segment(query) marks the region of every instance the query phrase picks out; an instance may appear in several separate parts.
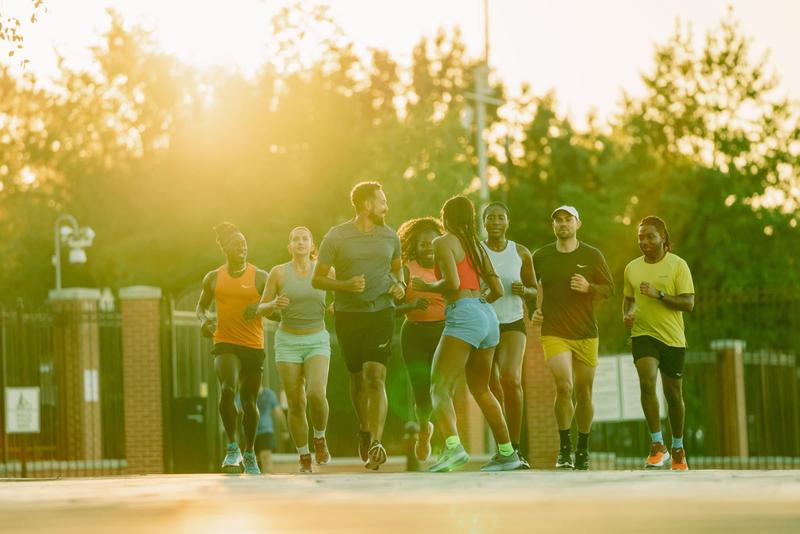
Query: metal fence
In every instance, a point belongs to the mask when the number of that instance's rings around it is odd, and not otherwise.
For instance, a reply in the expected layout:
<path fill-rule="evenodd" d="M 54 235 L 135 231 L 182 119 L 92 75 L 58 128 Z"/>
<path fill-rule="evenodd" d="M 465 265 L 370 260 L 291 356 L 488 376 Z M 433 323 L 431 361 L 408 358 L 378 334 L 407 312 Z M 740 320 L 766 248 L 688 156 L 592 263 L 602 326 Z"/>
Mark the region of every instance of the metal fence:
<path fill-rule="evenodd" d="M 0 446 L 0 477 L 44 477 L 109 475 L 121 473 L 125 465 L 122 372 L 121 318 L 119 313 L 47 307 L 30 311 L 19 304 L 13 308 L 0 310 L 0 427 L 3 431 Z"/>

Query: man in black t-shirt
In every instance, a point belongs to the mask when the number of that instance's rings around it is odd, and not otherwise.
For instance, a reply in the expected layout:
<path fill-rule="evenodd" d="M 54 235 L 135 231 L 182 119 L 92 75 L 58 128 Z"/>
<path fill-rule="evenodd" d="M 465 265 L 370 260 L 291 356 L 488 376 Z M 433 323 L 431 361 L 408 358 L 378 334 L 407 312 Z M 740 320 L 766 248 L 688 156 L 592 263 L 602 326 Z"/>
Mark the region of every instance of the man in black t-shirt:
<path fill-rule="evenodd" d="M 604 257 L 599 250 L 579 241 L 576 236 L 581 224 L 578 212 L 573 206 L 561 206 L 552 213 L 553 227 L 557 241 L 536 250 L 533 258 L 540 285 L 540 307 L 536 310 L 533 320 L 542 324 L 542 343 L 546 360 L 556 383 L 555 413 L 560 436 L 560 449 L 555 468 L 586 470 L 589 466 L 588 441 L 593 416 L 592 387 L 598 360 L 598 331 L 594 311 L 594 301 L 609 298 L 613 292 L 613 280 Z M 570 433 L 573 417 L 577 420 L 579 436 L 573 463 Z M 572 405 L 573 375 L 577 404 Z"/>

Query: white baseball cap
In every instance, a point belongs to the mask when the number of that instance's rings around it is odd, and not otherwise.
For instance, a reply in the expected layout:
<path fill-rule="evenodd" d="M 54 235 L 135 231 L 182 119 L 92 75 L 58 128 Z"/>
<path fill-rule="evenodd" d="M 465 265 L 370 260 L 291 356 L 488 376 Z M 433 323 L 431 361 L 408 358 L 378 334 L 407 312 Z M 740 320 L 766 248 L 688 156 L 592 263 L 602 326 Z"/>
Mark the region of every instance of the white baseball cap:
<path fill-rule="evenodd" d="M 576 208 L 572 206 L 566 205 L 562 205 L 554 210 L 551 214 L 551 219 L 555 217 L 556 213 L 560 211 L 564 211 L 570 214 L 576 218 L 576 219 L 580 220 L 579 214 Z"/>

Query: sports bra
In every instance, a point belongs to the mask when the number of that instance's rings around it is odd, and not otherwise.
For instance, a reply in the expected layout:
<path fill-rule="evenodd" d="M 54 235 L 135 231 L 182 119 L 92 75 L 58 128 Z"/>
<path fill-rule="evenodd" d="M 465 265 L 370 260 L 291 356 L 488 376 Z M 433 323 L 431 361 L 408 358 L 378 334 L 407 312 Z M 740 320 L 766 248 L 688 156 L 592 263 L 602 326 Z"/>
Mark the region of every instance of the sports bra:
<path fill-rule="evenodd" d="M 457 264 L 457 271 L 460 283 L 459 290 L 480 290 L 480 284 L 478 272 L 472 264 L 468 255 L 465 254 L 464 258 Z M 435 268 L 435 273 L 438 279 L 442 277 L 438 264 Z"/>

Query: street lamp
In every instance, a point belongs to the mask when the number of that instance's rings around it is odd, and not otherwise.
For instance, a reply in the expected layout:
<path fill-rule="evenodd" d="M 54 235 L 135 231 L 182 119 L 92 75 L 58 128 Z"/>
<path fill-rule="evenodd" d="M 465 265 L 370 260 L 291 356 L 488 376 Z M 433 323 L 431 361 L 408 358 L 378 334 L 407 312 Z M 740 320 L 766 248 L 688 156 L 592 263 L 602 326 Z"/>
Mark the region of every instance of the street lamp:
<path fill-rule="evenodd" d="M 84 249 L 90 247 L 95 236 L 95 232 L 89 227 L 80 227 L 74 216 L 67 214 L 61 214 L 57 218 L 54 224 L 54 254 L 52 257 L 52 262 L 55 268 L 56 286 L 56 291 L 61 291 L 61 246 L 64 244 L 68 245 L 70 249 L 68 260 L 71 264 L 83 264 L 88 260 Z"/>

